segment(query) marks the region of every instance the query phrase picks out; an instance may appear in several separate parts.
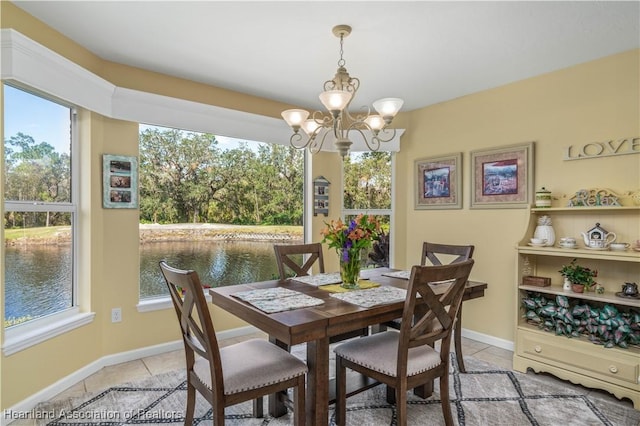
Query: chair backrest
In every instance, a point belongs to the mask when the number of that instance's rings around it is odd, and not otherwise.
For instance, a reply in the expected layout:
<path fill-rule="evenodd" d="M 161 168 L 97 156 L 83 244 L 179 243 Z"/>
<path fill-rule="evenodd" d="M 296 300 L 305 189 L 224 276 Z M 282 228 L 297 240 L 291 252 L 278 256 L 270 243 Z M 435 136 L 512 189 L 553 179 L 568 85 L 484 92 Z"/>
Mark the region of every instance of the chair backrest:
<path fill-rule="evenodd" d="M 427 265 L 427 261 L 434 266 L 439 266 L 445 264 L 458 263 L 472 258 L 474 247 L 473 245 L 455 245 L 424 242 L 422 252 L 421 265 L 423 266 Z M 448 259 L 450 261 L 443 262 L 444 259 Z M 450 260 L 454 255 L 456 257 Z"/>
<path fill-rule="evenodd" d="M 316 261 L 318 264 L 319 272 L 324 274 L 324 264 L 322 247 L 322 243 L 311 243 L 307 244 L 287 245 L 274 245 L 274 248 L 280 277 L 281 281 L 287 278 L 287 268 L 297 276 L 307 276 Z M 304 257 L 302 265 L 294 260 L 293 256 L 301 256 L 308 255 L 305 262 Z"/>
<path fill-rule="evenodd" d="M 213 391 L 223 392 L 224 386 L 219 348 L 208 306 L 198 274 L 192 270 L 182 270 L 171 267 L 164 260 L 159 262 L 159 266 L 167 284 L 180 326 L 184 343 L 188 372 L 192 370 L 196 355 L 208 360 L 211 371 L 212 387 Z"/>
<path fill-rule="evenodd" d="M 408 350 L 415 347 L 426 345 L 432 346 L 436 341 L 441 340 L 440 354 L 442 363 L 448 366 L 448 360 L 451 338 L 458 312 L 461 306 L 465 286 L 474 263 L 473 258 L 465 261 L 442 266 L 413 266 L 408 286 L 401 324 L 398 353 L 398 377 L 406 377 Z M 450 285 L 446 283 L 432 284 L 441 281 L 451 281 Z M 447 288 L 443 292 L 438 288 Z M 435 293 L 433 287 L 438 289 Z"/>

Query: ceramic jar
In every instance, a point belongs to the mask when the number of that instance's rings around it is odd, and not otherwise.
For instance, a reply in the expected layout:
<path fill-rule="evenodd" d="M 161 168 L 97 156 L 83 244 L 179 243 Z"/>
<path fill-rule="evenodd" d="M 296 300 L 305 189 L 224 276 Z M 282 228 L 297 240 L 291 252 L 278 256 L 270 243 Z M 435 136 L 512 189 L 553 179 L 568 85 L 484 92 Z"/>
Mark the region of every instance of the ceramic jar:
<path fill-rule="evenodd" d="M 553 246 L 555 242 L 555 232 L 552 226 L 551 220 L 549 216 L 543 214 L 538 220 L 538 225 L 535 229 L 534 234 L 534 238 L 546 240 L 546 246 Z"/>
<path fill-rule="evenodd" d="M 540 190 L 536 191 L 535 196 L 535 208 L 551 208 L 551 192 L 542 187 Z"/>

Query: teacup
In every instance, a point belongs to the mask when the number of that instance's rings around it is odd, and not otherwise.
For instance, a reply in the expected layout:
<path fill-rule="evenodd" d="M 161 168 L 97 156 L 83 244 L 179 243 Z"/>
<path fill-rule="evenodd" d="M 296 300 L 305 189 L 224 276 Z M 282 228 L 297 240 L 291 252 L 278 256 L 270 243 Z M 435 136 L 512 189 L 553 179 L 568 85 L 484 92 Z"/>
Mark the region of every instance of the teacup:
<path fill-rule="evenodd" d="M 560 247 L 565 248 L 574 248 L 576 247 L 576 243 L 575 242 L 571 243 L 565 242 L 561 242 L 559 245 Z"/>
<path fill-rule="evenodd" d="M 546 239 L 538 238 L 531 238 L 530 240 L 531 244 L 538 245 L 542 245 L 546 243 L 547 241 Z"/>
<path fill-rule="evenodd" d="M 638 287 L 636 283 L 625 282 L 622 286 L 622 293 L 628 296 L 636 296 L 638 293 Z"/>
<path fill-rule="evenodd" d="M 616 251 L 623 251 L 630 247 L 630 244 L 628 243 L 611 243 L 609 246 L 611 250 Z"/>
<path fill-rule="evenodd" d="M 559 239 L 560 244 L 572 245 L 575 245 L 576 243 L 576 239 L 572 237 L 563 237 Z"/>

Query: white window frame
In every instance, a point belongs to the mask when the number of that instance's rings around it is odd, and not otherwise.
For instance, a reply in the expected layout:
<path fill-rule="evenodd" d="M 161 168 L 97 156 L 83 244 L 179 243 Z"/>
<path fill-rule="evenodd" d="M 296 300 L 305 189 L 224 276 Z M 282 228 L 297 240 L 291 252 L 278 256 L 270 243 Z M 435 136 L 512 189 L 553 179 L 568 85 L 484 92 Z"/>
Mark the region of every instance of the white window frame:
<path fill-rule="evenodd" d="M 354 216 L 360 214 L 360 213 L 365 214 L 385 216 L 389 216 L 390 224 L 389 234 L 395 235 L 395 221 L 394 216 L 395 196 L 396 188 L 395 184 L 396 180 L 395 178 L 396 174 L 396 153 L 390 151 L 391 157 L 391 209 L 344 209 L 344 162 L 342 163 L 341 174 L 341 183 L 340 194 L 343 194 L 340 198 L 342 219 L 350 215 Z M 393 269 L 393 245 L 392 243 L 389 248 L 389 267 Z"/>
<path fill-rule="evenodd" d="M 72 241 L 72 302 L 69 308 L 4 329 L 3 354 L 7 356 L 94 321 L 95 313 L 82 313 L 78 305 L 79 293 L 83 290 L 78 281 L 79 275 L 78 271 L 79 235 L 80 224 L 78 211 L 80 188 L 80 158 L 78 137 L 77 114 L 75 107 L 19 85 L 11 85 L 17 89 L 30 93 L 43 99 L 70 108 L 71 144 L 70 162 L 71 184 L 71 202 L 14 201 L 5 199 L 3 213 L 10 211 L 23 212 L 46 212 L 51 211 L 71 213 Z"/>

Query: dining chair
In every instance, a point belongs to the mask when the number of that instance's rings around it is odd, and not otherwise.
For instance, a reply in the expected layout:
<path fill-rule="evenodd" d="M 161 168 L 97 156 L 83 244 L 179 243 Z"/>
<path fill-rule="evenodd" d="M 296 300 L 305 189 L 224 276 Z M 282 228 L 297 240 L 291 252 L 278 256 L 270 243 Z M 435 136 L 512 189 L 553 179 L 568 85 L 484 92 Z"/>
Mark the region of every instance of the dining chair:
<path fill-rule="evenodd" d="M 252 339 L 221 348 L 219 347 L 210 313 L 198 274 L 192 270 L 181 270 L 170 266 L 164 261 L 160 261 L 159 265 L 166 282 L 180 325 L 186 356 L 187 386 L 187 399 L 184 425 L 189 425 L 193 423 L 197 390 L 211 405 L 213 410 L 213 425 L 224 426 L 224 408 L 246 401 L 254 400 L 254 416 L 263 417 L 262 396 L 284 392 L 293 387 L 294 413 L 294 425 L 305 425 L 305 377 L 308 369 L 304 362 L 268 341 L 260 339 Z"/>
<path fill-rule="evenodd" d="M 310 243 L 308 244 L 280 245 L 274 245 L 274 249 L 279 273 L 281 281 L 285 279 L 293 272 L 294 276 L 307 276 L 316 262 L 319 269 L 319 273 L 325 273 L 322 247 L 321 243 Z M 307 260 L 303 259 L 303 263 L 297 261 L 296 257 L 308 255 Z"/>
<path fill-rule="evenodd" d="M 291 271 L 297 276 L 305 276 L 309 275 L 315 263 L 317 262 L 319 273 L 325 273 L 322 243 L 308 243 L 306 244 L 280 245 L 276 244 L 274 248 L 280 279 L 285 280 L 289 277 L 288 272 Z M 364 336 L 368 334 L 368 328 L 363 328 L 357 330 L 344 333 L 330 338 L 330 342 L 332 343 L 359 336 Z M 272 342 L 285 349 L 290 350 L 285 344 L 270 337 Z M 296 261 L 301 256 L 307 256 L 306 260 Z"/>
<path fill-rule="evenodd" d="M 407 390 L 426 384 L 438 377 L 440 385 L 440 399 L 446 425 L 453 425 L 449 396 L 449 356 L 452 333 L 462 301 L 464 290 L 475 260 L 471 259 L 466 261 L 442 266 L 412 266 L 403 312 L 400 330 L 390 330 L 357 339 L 338 345 L 334 350 L 336 357 L 336 424 L 346 425 L 346 369 L 349 368 L 395 389 L 396 425 L 403 426 L 407 424 Z M 429 283 L 449 280 L 453 281 L 442 295 L 436 295 Z M 440 341 L 439 351 L 435 349 L 435 344 Z M 438 327 L 433 327 L 434 322 L 438 322 Z"/>
<path fill-rule="evenodd" d="M 423 242 L 421 261 L 421 265 L 442 266 L 440 265 L 462 262 L 472 258 L 475 247 L 472 245 L 458 245 Z M 462 318 L 461 320 L 462 311 L 462 307 L 458 311 L 457 325 L 454 330 L 454 345 L 457 363 L 460 371 L 465 373 L 466 371 L 464 364 L 462 352 L 461 330 Z M 395 320 L 384 324 L 388 327 L 400 329 L 400 320 Z"/>

